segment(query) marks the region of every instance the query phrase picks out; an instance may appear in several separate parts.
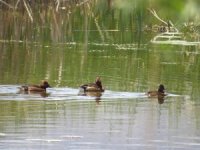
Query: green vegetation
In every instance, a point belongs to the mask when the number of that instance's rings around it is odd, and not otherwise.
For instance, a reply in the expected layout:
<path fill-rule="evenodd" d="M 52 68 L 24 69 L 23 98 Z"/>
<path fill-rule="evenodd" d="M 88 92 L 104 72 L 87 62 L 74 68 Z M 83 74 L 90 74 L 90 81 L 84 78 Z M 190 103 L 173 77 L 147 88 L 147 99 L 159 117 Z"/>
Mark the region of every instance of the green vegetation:
<path fill-rule="evenodd" d="M 34 1 L 22 0 L 11 1 L 7 0 L 0 0 L 0 11 L 2 15 L 0 19 L 1 23 L 0 28 L 0 39 L 11 40 L 42 41 L 55 42 L 83 40 L 87 37 L 84 33 L 78 40 L 73 30 L 98 30 L 100 41 L 113 41 L 114 37 L 105 30 L 118 30 L 123 31 L 127 30 L 137 33 L 135 37 L 130 37 L 129 41 L 136 39 L 141 39 L 141 31 L 145 29 L 146 26 L 161 25 L 162 23 L 155 18 L 148 10 L 150 8 L 156 10 L 157 14 L 165 21 L 170 20 L 181 30 L 185 32 L 195 33 L 199 33 L 199 21 L 200 19 L 198 7 L 200 5 L 197 0 L 177 0 L 173 1 L 163 0 L 128 0 L 124 1 L 120 0 L 70 0 L 66 1 L 62 0 L 49 0 L 45 1 L 39 0 Z M 121 40 L 126 39 L 123 36 Z M 28 29 L 32 28 L 32 30 Z"/>

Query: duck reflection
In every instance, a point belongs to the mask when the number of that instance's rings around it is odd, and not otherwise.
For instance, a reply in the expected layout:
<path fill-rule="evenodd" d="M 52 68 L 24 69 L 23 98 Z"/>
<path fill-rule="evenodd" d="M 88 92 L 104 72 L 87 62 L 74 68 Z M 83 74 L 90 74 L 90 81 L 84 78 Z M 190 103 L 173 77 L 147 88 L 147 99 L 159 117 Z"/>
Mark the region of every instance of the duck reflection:
<path fill-rule="evenodd" d="M 17 93 L 19 94 L 23 94 L 36 95 L 40 95 L 42 97 L 48 97 L 50 94 L 45 91 L 41 92 L 31 91 L 25 91 L 21 90 Z"/>
<path fill-rule="evenodd" d="M 95 97 L 95 100 L 100 100 L 102 95 L 102 92 L 94 92 L 84 91 L 80 90 L 78 95 L 82 96 L 86 96 Z"/>
<path fill-rule="evenodd" d="M 165 99 L 165 97 L 163 96 L 158 96 L 158 102 L 159 104 L 163 104 Z"/>
<path fill-rule="evenodd" d="M 102 92 L 86 92 L 84 93 L 88 96 L 100 98 L 102 96 Z"/>

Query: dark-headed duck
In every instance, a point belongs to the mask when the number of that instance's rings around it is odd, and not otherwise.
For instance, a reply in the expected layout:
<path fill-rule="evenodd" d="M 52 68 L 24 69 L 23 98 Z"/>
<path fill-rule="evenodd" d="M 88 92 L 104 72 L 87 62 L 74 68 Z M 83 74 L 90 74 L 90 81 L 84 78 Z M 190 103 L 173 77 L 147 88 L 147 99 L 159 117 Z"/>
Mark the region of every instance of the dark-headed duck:
<path fill-rule="evenodd" d="M 39 85 L 25 85 L 20 88 L 21 91 L 28 92 L 46 92 L 46 88 L 49 88 L 50 86 L 48 82 L 44 80 L 45 81 L 41 81 L 43 82 Z"/>
<path fill-rule="evenodd" d="M 104 87 L 103 89 L 102 84 L 100 78 L 101 77 L 97 77 L 94 83 L 84 84 L 79 87 L 85 91 L 83 92 L 104 92 Z"/>
<path fill-rule="evenodd" d="M 165 88 L 163 84 L 160 84 L 158 90 L 156 91 L 148 91 L 147 93 L 148 97 L 162 97 L 167 95 L 165 92 Z"/>

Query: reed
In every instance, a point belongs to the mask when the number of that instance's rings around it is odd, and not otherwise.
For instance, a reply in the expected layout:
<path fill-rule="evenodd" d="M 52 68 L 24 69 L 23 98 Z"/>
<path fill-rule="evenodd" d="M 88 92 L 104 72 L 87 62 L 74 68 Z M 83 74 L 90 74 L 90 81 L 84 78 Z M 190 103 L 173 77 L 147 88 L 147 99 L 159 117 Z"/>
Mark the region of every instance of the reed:
<path fill-rule="evenodd" d="M 56 12 L 59 12 L 60 9 L 66 9 L 68 10 L 73 9 L 73 8 L 82 6 L 84 4 L 88 3 L 93 0 L 44 0 L 46 1 L 40 0 L 31 1 L 27 0 L 18 0 L 15 2 L 8 0 L 0 0 L 0 10 L 12 10 L 20 12 L 24 12 L 24 10 L 26 11 L 32 23 L 34 19 L 33 12 L 34 10 L 41 9 L 45 9 L 52 8 L 56 10 Z"/>

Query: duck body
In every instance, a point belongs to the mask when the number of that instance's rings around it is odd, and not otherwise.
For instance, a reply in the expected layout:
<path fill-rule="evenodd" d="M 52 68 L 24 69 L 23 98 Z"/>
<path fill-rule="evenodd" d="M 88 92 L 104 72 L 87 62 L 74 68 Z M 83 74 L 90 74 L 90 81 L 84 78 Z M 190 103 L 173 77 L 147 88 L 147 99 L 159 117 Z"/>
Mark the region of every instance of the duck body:
<path fill-rule="evenodd" d="M 148 97 L 154 97 L 163 96 L 167 96 L 165 95 L 167 94 L 156 91 L 151 91 L 147 92 Z"/>
<path fill-rule="evenodd" d="M 157 91 L 148 91 L 147 93 L 148 97 L 163 97 L 167 95 L 165 92 L 165 88 L 164 85 L 160 84 L 162 85 L 159 85 L 159 87 Z"/>
<path fill-rule="evenodd" d="M 28 92 L 29 91 L 41 92 L 45 92 L 47 90 L 44 88 L 39 87 L 41 86 L 35 85 L 26 85 L 28 86 L 23 86 L 22 85 L 21 90 Z"/>
<path fill-rule="evenodd" d="M 104 89 L 98 86 L 94 83 L 88 83 L 90 84 L 85 84 L 80 86 L 80 88 L 84 90 L 84 92 L 104 92 Z"/>
<path fill-rule="evenodd" d="M 47 81 L 43 81 L 41 85 L 25 85 L 20 87 L 20 90 L 26 92 L 46 92 L 46 88 L 49 88 L 50 86 L 48 82 Z"/>
<path fill-rule="evenodd" d="M 84 92 L 104 92 L 104 87 L 103 89 L 101 81 L 99 77 L 97 77 L 95 82 L 94 83 L 84 84 L 80 86 L 80 89 L 83 89 Z"/>

